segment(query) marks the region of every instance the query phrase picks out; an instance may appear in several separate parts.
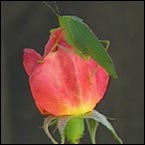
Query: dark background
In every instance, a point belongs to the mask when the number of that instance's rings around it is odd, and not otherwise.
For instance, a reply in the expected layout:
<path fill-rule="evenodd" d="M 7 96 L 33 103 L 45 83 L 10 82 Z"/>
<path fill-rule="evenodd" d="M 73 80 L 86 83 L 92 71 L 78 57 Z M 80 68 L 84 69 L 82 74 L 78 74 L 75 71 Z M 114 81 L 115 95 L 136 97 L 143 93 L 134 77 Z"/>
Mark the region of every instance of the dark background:
<path fill-rule="evenodd" d="M 77 1 L 58 1 L 57 4 L 62 15 L 64 14 L 75 15 L 82 18 L 92 29 L 100 39 L 108 39 L 112 42 L 109 51 L 115 63 L 119 76 L 120 77 L 116 80 L 111 79 L 109 87 L 105 97 L 99 105 L 97 109 L 101 112 L 110 117 L 117 118 L 112 123 L 120 136 L 126 144 L 136 144 L 134 143 L 143 144 L 144 142 L 144 2 L 135 1 L 129 2 L 115 2 L 111 1 L 109 2 L 89 1 L 85 2 Z M 1 2 L 1 11 L 2 21 L 1 25 L 2 33 L 2 43 L 1 47 L 2 53 L 2 59 L 1 64 L 2 68 L 1 85 L 2 83 L 1 104 L 1 133 L 2 143 L 18 144 L 36 144 L 40 143 L 45 144 L 51 143 L 40 127 L 42 125 L 44 117 L 37 110 L 33 101 L 28 83 L 28 78 L 22 65 L 22 52 L 25 47 L 33 48 L 42 54 L 43 54 L 44 46 L 49 36 L 49 30 L 58 26 L 57 17 L 40 1 L 36 2 L 30 1 L 6 1 Z M 97 142 L 100 144 L 112 144 L 116 143 L 112 136 L 104 127 L 100 126 L 97 133 Z M 89 143 L 88 134 L 86 133 L 82 143 Z M 53 6 L 53 1 L 48 3 Z"/>

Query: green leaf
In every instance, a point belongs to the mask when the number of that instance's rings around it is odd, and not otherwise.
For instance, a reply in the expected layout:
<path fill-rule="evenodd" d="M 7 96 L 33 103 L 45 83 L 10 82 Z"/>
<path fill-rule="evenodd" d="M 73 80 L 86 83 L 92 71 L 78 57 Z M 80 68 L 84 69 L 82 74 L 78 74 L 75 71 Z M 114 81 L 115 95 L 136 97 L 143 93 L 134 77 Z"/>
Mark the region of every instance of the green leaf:
<path fill-rule="evenodd" d="M 92 144 L 96 144 L 95 138 L 96 134 L 96 131 L 99 124 L 98 122 L 92 119 L 86 119 L 86 124 L 87 122 L 88 129 L 91 139 Z"/>
<path fill-rule="evenodd" d="M 72 16 L 59 16 L 59 18 L 60 26 L 65 29 L 66 35 L 66 39 L 75 49 L 79 49 L 83 54 L 91 57 L 92 58 L 104 68 L 113 78 L 117 78 L 117 73 L 116 73 L 114 65 L 112 60 L 108 53 L 105 50 L 103 46 L 99 41 L 99 40 L 91 30 L 80 18 Z"/>
<path fill-rule="evenodd" d="M 58 142 L 52 137 L 50 132 L 49 131 L 49 126 L 57 122 L 54 121 L 58 118 L 52 116 L 48 116 L 44 121 L 43 126 L 43 128 L 47 136 L 49 137 L 53 144 L 58 144 Z"/>
<path fill-rule="evenodd" d="M 119 143 L 123 144 L 122 140 L 120 138 L 117 134 L 113 127 L 104 115 L 95 110 L 93 110 L 93 111 L 88 113 L 83 116 L 86 118 L 88 118 L 93 119 L 100 123 L 109 129 L 113 135 L 118 141 Z"/>

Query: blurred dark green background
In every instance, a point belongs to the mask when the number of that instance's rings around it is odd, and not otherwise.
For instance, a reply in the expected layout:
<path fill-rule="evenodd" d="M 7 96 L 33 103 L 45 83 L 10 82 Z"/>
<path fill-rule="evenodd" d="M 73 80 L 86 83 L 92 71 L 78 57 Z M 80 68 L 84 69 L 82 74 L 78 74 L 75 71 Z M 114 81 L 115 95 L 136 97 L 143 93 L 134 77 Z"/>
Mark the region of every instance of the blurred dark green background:
<path fill-rule="evenodd" d="M 110 1 L 106 2 L 92 1 L 58 1 L 57 4 L 60 10 L 61 14 L 75 15 L 83 19 L 92 29 L 100 39 L 108 39 L 112 42 L 109 51 L 115 63 L 119 76 L 120 77 L 116 80 L 111 79 L 109 87 L 104 99 L 102 100 L 97 109 L 109 117 L 116 118 L 112 123 L 123 140 L 127 144 L 136 144 L 134 143 L 143 144 L 144 142 L 144 2 L 139 1 L 117 2 Z M 2 140 L 1 143 L 6 144 L 6 143 L 13 144 L 39 144 L 37 143 L 46 144 L 51 143 L 44 133 L 41 127 L 43 122 L 44 117 L 37 110 L 33 101 L 28 83 L 28 78 L 25 73 L 22 64 L 22 52 L 25 47 L 33 48 L 42 54 L 43 54 L 44 46 L 49 36 L 49 30 L 58 26 L 57 17 L 40 1 L 36 2 L 30 1 L 1 1 L 1 17 L 2 43 L 1 48 L 2 52 L 1 54 L 2 58 L 1 65 L 2 74 L 1 79 L 2 88 L 1 99 L 1 136 Z M 116 142 L 110 134 L 104 127 L 100 126 L 98 130 L 96 139 L 97 139 L 98 144 L 115 144 Z M 82 143 L 86 144 L 90 142 L 90 141 L 86 132 L 83 140 L 82 138 Z M 54 2 L 47 2 L 53 6 Z"/>

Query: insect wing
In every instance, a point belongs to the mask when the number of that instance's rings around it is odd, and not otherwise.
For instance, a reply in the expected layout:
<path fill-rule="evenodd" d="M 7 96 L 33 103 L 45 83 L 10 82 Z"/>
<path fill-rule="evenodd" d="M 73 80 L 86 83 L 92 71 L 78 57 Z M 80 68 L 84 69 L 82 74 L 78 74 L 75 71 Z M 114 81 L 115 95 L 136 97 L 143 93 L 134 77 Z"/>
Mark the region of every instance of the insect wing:
<path fill-rule="evenodd" d="M 75 16 L 60 16 L 59 18 L 60 26 L 63 27 L 66 33 L 66 39 L 75 49 L 79 49 L 82 53 L 88 56 L 89 56 L 99 63 L 113 78 L 117 78 L 117 73 L 116 73 L 114 65 L 112 60 L 108 53 L 105 50 L 103 46 L 99 41 L 99 40 L 88 26 L 79 18 Z"/>

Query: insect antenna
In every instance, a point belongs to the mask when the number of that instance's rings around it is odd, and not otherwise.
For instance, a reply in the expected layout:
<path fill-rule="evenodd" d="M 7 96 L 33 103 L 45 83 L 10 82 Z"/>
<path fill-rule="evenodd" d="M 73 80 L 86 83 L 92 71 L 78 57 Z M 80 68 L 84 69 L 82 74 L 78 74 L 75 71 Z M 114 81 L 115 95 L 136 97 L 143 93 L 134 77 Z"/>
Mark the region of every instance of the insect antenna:
<path fill-rule="evenodd" d="M 59 17 L 59 10 L 57 6 L 58 5 L 55 5 L 57 10 L 57 13 L 46 1 L 42 1 L 54 14 Z"/>
<path fill-rule="evenodd" d="M 59 15 L 60 17 L 60 11 L 57 5 L 56 1 L 54 1 L 55 7 L 57 11 L 57 12 Z"/>

